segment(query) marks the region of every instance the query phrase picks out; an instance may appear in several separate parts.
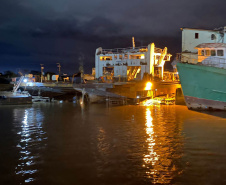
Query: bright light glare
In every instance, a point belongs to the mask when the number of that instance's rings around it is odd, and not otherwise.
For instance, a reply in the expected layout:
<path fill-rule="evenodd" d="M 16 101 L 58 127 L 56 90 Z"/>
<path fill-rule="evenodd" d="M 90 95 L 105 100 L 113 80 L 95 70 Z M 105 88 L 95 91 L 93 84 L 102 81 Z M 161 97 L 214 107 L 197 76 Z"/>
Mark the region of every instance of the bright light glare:
<path fill-rule="evenodd" d="M 26 83 L 28 80 L 26 79 L 22 80 Z"/>
<path fill-rule="evenodd" d="M 156 105 L 160 105 L 161 101 L 156 100 L 152 99 L 148 99 L 150 100 L 147 100 L 141 103 L 141 105 L 146 106 Z"/>
<path fill-rule="evenodd" d="M 146 57 L 143 55 L 141 55 L 141 59 L 144 59 Z"/>
<path fill-rule="evenodd" d="M 152 84 L 151 82 L 147 82 L 145 89 L 146 90 L 151 90 Z"/>
<path fill-rule="evenodd" d="M 33 83 L 32 82 L 28 82 L 27 85 L 28 86 L 33 86 Z"/>

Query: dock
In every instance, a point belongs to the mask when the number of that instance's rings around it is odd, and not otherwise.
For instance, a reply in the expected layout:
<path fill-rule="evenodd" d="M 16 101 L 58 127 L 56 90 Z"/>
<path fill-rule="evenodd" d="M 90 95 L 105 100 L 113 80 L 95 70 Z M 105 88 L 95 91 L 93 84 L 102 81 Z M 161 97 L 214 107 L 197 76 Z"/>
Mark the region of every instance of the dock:
<path fill-rule="evenodd" d="M 152 83 L 152 88 L 149 90 L 145 90 L 146 81 L 121 82 L 109 83 L 100 83 L 91 81 L 93 82 L 88 82 L 84 84 L 80 84 L 59 82 L 59 83 L 54 82 L 42 83 L 38 82 L 28 83 L 22 83 L 21 86 L 29 92 L 33 96 L 42 96 L 57 99 L 59 100 L 74 101 L 74 99 L 78 100 L 81 96 L 85 101 L 92 103 L 102 103 L 106 102 L 110 105 L 119 104 L 127 104 L 127 102 L 131 102 L 129 104 L 138 102 L 143 100 L 166 95 L 167 97 L 176 96 L 176 89 L 180 88 L 181 86 L 179 82 L 162 81 L 158 82 L 154 81 Z"/>

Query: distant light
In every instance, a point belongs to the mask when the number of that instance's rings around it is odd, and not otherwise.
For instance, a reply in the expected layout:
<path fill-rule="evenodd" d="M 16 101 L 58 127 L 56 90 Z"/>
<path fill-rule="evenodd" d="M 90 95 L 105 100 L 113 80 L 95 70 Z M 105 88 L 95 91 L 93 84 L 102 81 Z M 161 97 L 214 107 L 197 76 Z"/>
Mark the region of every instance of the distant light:
<path fill-rule="evenodd" d="M 143 55 L 141 55 L 141 59 L 144 59 L 146 57 Z"/>
<path fill-rule="evenodd" d="M 137 96 L 137 99 L 141 98 L 139 97 L 141 96 Z"/>
<path fill-rule="evenodd" d="M 25 79 L 22 81 L 26 83 L 26 82 L 29 80 Z"/>

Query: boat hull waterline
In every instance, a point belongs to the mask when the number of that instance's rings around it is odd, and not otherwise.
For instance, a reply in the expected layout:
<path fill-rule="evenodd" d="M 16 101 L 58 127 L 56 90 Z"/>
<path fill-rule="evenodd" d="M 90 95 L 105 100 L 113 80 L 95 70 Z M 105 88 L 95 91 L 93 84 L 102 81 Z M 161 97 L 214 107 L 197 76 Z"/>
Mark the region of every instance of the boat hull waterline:
<path fill-rule="evenodd" d="M 7 92 L 8 91 L 3 91 L 1 92 L 0 93 L 0 105 L 16 105 L 27 104 L 31 104 L 32 102 L 32 98 L 29 94 L 27 95 L 19 93 Z"/>

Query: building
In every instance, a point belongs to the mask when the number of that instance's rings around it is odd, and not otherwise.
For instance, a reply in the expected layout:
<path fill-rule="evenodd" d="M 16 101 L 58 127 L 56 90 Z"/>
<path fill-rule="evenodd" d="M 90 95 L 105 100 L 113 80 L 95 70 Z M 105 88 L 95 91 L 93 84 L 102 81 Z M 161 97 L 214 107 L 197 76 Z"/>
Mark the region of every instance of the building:
<path fill-rule="evenodd" d="M 165 61 L 170 61 L 171 54 L 167 54 L 167 48 L 165 47 L 164 49 L 156 48 L 154 43 L 149 44 L 147 47 L 136 47 L 133 39 L 133 47 L 131 48 L 104 49 L 100 48 L 102 47 L 96 49 L 95 60 L 95 79 L 103 78 L 105 82 L 106 81 L 130 81 L 136 79 L 140 80 L 144 78 L 144 74 L 147 74 L 152 77 L 156 77 L 163 78 L 164 68 Z"/>
<path fill-rule="evenodd" d="M 189 28 L 181 28 L 182 32 L 182 47 L 181 60 L 185 62 L 193 63 L 197 63 L 198 61 L 198 56 L 197 49 L 195 49 L 196 46 L 203 43 L 226 43 L 226 38 L 225 40 L 224 35 L 226 31 L 226 27 L 221 27 L 223 28 L 220 28 L 212 30 L 197 29 Z"/>

